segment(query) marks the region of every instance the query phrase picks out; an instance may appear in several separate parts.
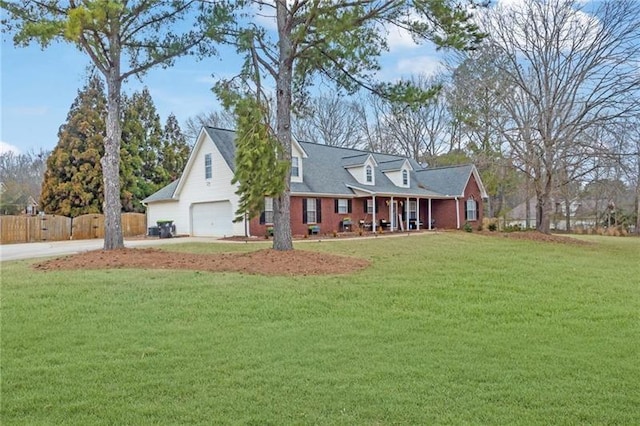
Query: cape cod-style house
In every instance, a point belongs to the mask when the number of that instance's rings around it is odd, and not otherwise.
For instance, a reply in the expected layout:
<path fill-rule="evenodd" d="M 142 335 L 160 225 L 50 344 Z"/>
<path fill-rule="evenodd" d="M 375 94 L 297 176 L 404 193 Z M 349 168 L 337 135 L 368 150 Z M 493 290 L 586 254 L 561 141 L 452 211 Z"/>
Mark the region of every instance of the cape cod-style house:
<path fill-rule="evenodd" d="M 417 230 L 438 228 L 459 229 L 468 221 L 475 229 L 482 221 L 483 201 L 487 195 L 476 168 L 472 165 L 431 168 L 425 168 L 413 159 L 405 157 L 303 142 L 293 141 L 291 175 L 291 225 L 293 235 L 320 234 L 353 230 L 359 228 L 369 231 Z M 233 131 L 209 127 L 201 130 L 181 177 L 144 200 L 147 210 L 147 222 L 150 226 L 159 221 L 172 220 L 177 234 L 197 236 L 263 236 L 270 231 L 273 219 L 272 200 L 265 198 L 265 208 L 261 216 L 246 221 L 232 222 L 238 205 L 237 185 L 230 184 L 234 174 L 235 143 Z"/>

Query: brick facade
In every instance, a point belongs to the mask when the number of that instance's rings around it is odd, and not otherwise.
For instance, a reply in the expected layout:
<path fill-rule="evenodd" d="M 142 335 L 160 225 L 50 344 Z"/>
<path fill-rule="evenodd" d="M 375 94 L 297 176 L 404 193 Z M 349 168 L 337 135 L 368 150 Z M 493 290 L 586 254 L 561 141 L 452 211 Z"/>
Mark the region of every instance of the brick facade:
<path fill-rule="evenodd" d="M 373 215 L 366 212 L 367 200 L 372 198 L 350 198 L 351 213 L 336 213 L 336 198 L 316 198 L 320 207 L 320 221 L 304 223 L 304 213 L 303 202 L 312 197 L 291 196 L 291 228 L 293 236 L 302 236 L 309 233 L 309 225 L 318 225 L 320 234 L 327 234 L 344 231 L 342 225 L 344 218 L 350 218 L 352 223 L 352 230 L 357 230 L 361 223 L 370 224 L 373 219 Z M 456 217 L 456 203 L 459 204 L 459 218 L 460 228 L 465 222 L 466 200 L 472 197 L 478 203 L 477 220 L 468 222 L 476 229 L 482 222 L 483 214 L 483 202 L 480 189 L 472 174 L 465 190 L 464 198 L 454 199 L 431 199 L 432 213 L 431 217 L 437 229 L 456 229 L 458 224 Z M 380 226 L 381 221 L 390 221 L 389 212 L 390 197 L 376 197 L 377 210 L 376 217 L 376 226 Z M 250 221 L 250 234 L 254 236 L 264 236 L 272 224 L 262 223 L 258 216 Z M 419 203 L 419 216 L 421 224 L 420 229 L 428 229 L 428 199 L 420 198 Z M 398 206 L 398 213 L 402 214 L 403 222 L 406 215 L 406 198 L 393 198 Z M 416 201 L 415 197 L 409 201 Z"/>

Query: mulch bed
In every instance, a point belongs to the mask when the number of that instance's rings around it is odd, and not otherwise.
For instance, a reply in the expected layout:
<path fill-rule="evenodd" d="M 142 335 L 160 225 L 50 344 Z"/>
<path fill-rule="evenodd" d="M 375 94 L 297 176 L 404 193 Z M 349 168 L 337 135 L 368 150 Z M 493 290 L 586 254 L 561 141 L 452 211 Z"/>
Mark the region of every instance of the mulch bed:
<path fill-rule="evenodd" d="M 367 260 L 323 253 L 300 250 L 282 251 L 267 249 L 243 253 L 198 254 L 171 252 L 152 248 L 136 249 L 125 248 L 111 251 L 97 250 L 40 262 L 33 265 L 34 269 L 41 271 L 88 269 L 122 269 L 127 268 L 142 269 L 191 270 L 218 272 L 232 272 L 276 276 L 291 276 L 348 274 L 364 269 L 371 264 Z"/>
<path fill-rule="evenodd" d="M 552 235 L 534 231 L 501 232 L 482 231 L 477 233 L 481 235 L 496 237 L 500 237 L 521 240 L 526 240 L 550 243 L 568 244 L 575 245 L 590 245 L 593 243 L 566 236 Z"/>

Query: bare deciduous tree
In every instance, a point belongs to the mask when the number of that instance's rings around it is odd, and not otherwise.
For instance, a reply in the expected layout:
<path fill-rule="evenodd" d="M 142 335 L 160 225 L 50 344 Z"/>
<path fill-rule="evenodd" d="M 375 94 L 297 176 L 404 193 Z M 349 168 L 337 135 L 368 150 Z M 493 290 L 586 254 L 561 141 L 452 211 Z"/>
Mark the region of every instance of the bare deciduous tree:
<path fill-rule="evenodd" d="M 484 17 L 483 27 L 490 35 L 490 43 L 508 62 L 498 65 L 502 74 L 515 88 L 511 95 L 502 98 L 514 126 L 511 131 L 505 133 L 515 157 L 519 160 L 523 171 L 529 174 L 534 186 L 537 200 L 537 230 L 548 233 L 550 229 L 550 220 L 553 210 L 551 199 L 561 169 L 566 166 L 576 169 L 586 162 L 585 158 L 596 155 L 598 148 L 588 136 L 593 129 L 627 119 L 639 110 L 640 81 L 637 77 L 637 59 L 640 55 L 640 3 L 630 0 L 605 1 L 599 4 L 592 13 L 585 12 L 583 3 L 575 0 L 526 0 L 522 5 L 498 8 Z"/>
<path fill-rule="evenodd" d="M 336 91 L 331 94 L 325 94 L 311 99 L 304 115 L 293 120 L 294 134 L 301 140 L 333 146 L 349 148 L 360 148 L 363 144 L 363 137 L 360 131 L 359 121 L 361 117 L 358 108 L 358 104 L 341 96 Z"/>
<path fill-rule="evenodd" d="M 204 126 L 216 127 L 226 129 L 234 129 L 235 125 L 235 118 L 231 112 L 224 110 L 219 111 L 203 112 L 191 117 L 186 120 L 184 133 L 189 143 L 193 143 Z"/>
<path fill-rule="evenodd" d="M 44 175 L 46 168 L 46 160 L 49 154 L 48 152 L 41 150 L 38 152 L 29 152 L 25 154 L 19 154 L 9 151 L 0 154 L 0 214 L 18 214 L 26 207 L 30 197 L 37 201 L 40 196 L 41 188 Z"/>

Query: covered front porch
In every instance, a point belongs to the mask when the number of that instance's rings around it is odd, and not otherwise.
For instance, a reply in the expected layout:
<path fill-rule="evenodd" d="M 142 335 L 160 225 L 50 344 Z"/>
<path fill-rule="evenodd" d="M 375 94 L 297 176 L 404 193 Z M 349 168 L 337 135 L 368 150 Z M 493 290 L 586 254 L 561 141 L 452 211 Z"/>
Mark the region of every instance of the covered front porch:
<path fill-rule="evenodd" d="M 357 223 L 354 219 L 354 225 L 366 231 L 377 232 L 381 231 L 386 232 L 433 230 L 438 226 L 443 227 L 446 223 L 439 224 L 443 210 L 441 206 L 445 198 L 432 196 L 412 196 L 392 194 L 369 194 L 356 198 L 362 202 L 364 215 L 358 215 Z M 461 207 L 459 200 L 446 200 L 451 202 L 455 201 L 455 214 L 455 219 L 451 217 L 447 221 L 448 227 L 452 227 L 452 218 L 456 229 L 460 228 Z"/>

